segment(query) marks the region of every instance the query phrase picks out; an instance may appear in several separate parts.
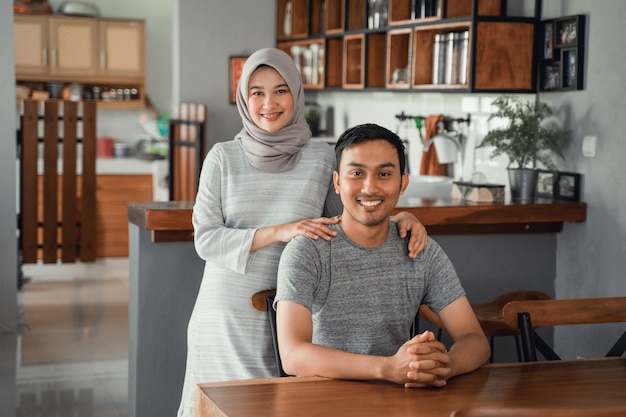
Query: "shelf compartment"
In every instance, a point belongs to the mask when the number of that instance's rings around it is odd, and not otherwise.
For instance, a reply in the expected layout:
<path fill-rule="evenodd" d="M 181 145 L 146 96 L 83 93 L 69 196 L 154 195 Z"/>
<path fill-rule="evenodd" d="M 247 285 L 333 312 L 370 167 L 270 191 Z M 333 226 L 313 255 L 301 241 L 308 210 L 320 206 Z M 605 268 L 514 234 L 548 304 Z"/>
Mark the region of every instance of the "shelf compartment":
<path fill-rule="evenodd" d="M 411 73 L 411 58 L 412 30 L 409 28 L 398 29 L 390 30 L 387 34 L 386 87 L 390 89 L 408 89 L 410 85 L 407 75 Z M 396 74 L 394 77 L 394 71 Z"/>
<path fill-rule="evenodd" d="M 472 16 L 472 0 L 447 0 L 446 7 L 446 18 L 467 17 Z M 501 16 L 501 0 L 480 0 L 478 3 L 478 16 Z"/>
<path fill-rule="evenodd" d="M 476 43 L 474 88 L 478 90 L 502 90 L 533 91 L 533 58 L 534 50 L 533 46 L 535 26 L 531 23 L 505 22 L 477 22 Z"/>
<path fill-rule="evenodd" d="M 280 42 L 277 47 L 291 56 L 300 72 L 303 83 L 303 87 L 307 89 L 319 89 L 324 88 L 324 74 L 325 60 L 324 39 L 311 39 L 304 41 Z M 311 59 L 306 59 L 308 54 Z M 314 70 L 317 66 L 317 72 Z"/>
<path fill-rule="evenodd" d="M 364 42 L 365 38 L 364 34 L 356 34 L 354 35 L 347 35 L 343 38 L 344 42 L 344 54 L 342 87 L 348 89 L 355 88 L 362 89 L 364 86 L 364 67 L 365 53 Z"/>
<path fill-rule="evenodd" d="M 365 53 L 366 66 L 365 71 L 366 83 L 365 87 L 370 88 L 384 88 L 385 86 L 386 72 L 384 63 L 386 62 L 386 37 L 385 33 L 370 33 L 366 35 L 366 55 Z"/>
<path fill-rule="evenodd" d="M 433 20 L 437 20 L 441 19 L 441 13 L 443 0 L 389 0 L 389 21 L 390 25 L 399 25 L 411 23 L 418 21 Z"/>
<path fill-rule="evenodd" d="M 347 9 L 346 14 L 347 18 L 346 23 L 346 30 L 351 31 L 363 29 L 367 28 L 367 16 L 366 1 L 362 0 L 347 0 Z"/>
<path fill-rule="evenodd" d="M 325 30 L 325 24 L 326 20 L 325 11 L 325 0 L 311 0 L 311 4 L 310 6 L 311 10 L 309 32 L 309 36 L 319 36 L 324 34 Z"/>
<path fill-rule="evenodd" d="M 326 0 L 326 12 L 325 17 L 326 27 L 325 29 L 327 34 L 339 33 L 344 31 L 344 0 Z"/>
<path fill-rule="evenodd" d="M 326 61 L 329 65 L 326 65 L 326 74 L 325 83 L 327 88 L 342 88 L 343 60 L 343 39 L 340 37 L 328 38 L 326 46 Z"/>
<path fill-rule="evenodd" d="M 277 0 L 277 31 L 276 35 L 278 40 L 284 40 L 296 38 L 303 38 L 308 36 L 308 19 L 309 15 L 308 10 L 308 0 Z M 286 17 L 288 4 L 291 4 L 291 18 Z"/>
<path fill-rule="evenodd" d="M 414 28 L 413 49 L 413 60 L 412 87 L 420 89 L 441 89 L 445 90 L 456 89 L 467 89 L 469 86 L 469 81 L 471 49 L 471 43 L 472 31 L 470 22 L 456 22 L 454 23 L 442 23 L 435 26 L 420 26 Z M 433 62 L 435 49 L 433 44 L 436 35 L 445 35 L 451 33 L 463 32 L 468 30 L 469 34 L 465 59 L 465 83 L 444 84 L 446 83 L 436 84 L 433 80 L 433 70 L 434 66 Z"/>

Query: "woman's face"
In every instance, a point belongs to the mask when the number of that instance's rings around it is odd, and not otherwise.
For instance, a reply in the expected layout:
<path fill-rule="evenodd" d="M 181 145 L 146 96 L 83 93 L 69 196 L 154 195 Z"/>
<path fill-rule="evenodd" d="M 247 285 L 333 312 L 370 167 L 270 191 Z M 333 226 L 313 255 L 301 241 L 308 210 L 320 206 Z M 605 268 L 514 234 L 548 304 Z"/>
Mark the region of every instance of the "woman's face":
<path fill-rule="evenodd" d="M 288 124 L 293 115 L 294 107 L 293 97 L 289 88 L 286 82 L 274 68 L 265 66 L 255 70 L 250 77 L 248 85 L 248 109 L 253 120 L 258 127 L 270 133 L 277 132 Z"/>

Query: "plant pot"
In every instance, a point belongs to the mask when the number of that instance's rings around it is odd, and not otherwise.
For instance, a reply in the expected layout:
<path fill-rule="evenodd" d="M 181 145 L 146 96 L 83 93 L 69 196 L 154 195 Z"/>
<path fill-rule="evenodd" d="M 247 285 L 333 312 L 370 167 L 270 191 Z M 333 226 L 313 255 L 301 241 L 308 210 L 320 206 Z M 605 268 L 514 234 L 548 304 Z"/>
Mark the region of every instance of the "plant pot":
<path fill-rule="evenodd" d="M 535 199 L 538 171 L 537 169 L 523 168 L 509 168 L 508 171 L 511 194 L 512 201 L 531 201 Z"/>

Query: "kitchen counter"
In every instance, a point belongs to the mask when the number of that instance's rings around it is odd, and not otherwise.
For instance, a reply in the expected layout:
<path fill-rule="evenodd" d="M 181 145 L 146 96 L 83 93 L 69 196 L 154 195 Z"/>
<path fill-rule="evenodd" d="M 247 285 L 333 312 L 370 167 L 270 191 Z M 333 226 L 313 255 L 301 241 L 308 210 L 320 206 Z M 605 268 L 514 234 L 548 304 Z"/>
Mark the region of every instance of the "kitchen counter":
<path fill-rule="evenodd" d="M 421 205 L 413 207 L 399 207 L 393 212 L 408 211 L 414 214 L 424 225 L 431 235 L 449 234 L 522 233 L 554 233 L 562 230 L 563 222 L 582 222 L 586 220 L 586 203 L 539 199 L 531 203 L 502 203 L 498 204 L 472 203 L 460 200 L 444 199 L 421 199 Z M 152 231 L 154 242 L 163 241 L 192 240 L 191 214 L 193 202 L 183 201 L 179 202 L 155 202 L 130 204 L 128 210 L 130 222 L 142 228 Z"/>

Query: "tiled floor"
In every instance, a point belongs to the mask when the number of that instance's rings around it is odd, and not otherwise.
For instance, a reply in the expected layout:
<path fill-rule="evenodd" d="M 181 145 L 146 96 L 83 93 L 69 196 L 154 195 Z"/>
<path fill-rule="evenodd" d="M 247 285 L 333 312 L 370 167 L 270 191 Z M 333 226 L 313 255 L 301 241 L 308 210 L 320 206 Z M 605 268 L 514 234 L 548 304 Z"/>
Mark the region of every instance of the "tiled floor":
<path fill-rule="evenodd" d="M 23 313 L 23 331 L 18 339 L 16 356 L 17 370 L 16 392 L 18 409 L 16 417 L 126 417 L 128 413 L 128 335 L 128 259 L 112 259 L 90 264 L 44 266 L 40 265 L 24 265 L 24 273 L 30 280 L 19 294 L 19 303 Z"/>

